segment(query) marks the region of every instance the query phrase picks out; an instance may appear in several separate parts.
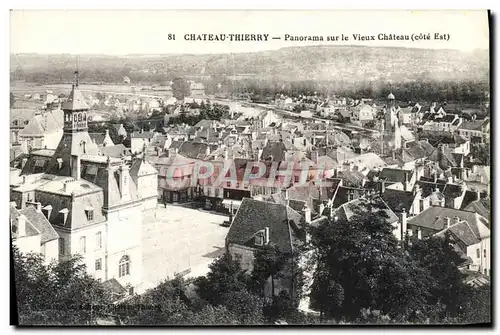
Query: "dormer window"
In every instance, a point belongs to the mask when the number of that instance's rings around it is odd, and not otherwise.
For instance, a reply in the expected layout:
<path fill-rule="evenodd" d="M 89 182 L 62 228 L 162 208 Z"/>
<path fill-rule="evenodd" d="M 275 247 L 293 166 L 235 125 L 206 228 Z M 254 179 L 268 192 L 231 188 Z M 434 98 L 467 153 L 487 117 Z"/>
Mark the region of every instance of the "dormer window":
<path fill-rule="evenodd" d="M 88 221 L 93 221 L 94 219 L 94 209 L 89 207 L 85 210 L 85 213 Z"/>
<path fill-rule="evenodd" d="M 63 162 L 62 158 L 57 158 L 57 160 L 59 171 L 62 167 Z"/>
<path fill-rule="evenodd" d="M 259 246 L 263 246 L 264 244 L 264 238 L 265 240 L 264 234 L 263 232 L 259 232 L 255 237 L 255 245 Z"/>
<path fill-rule="evenodd" d="M 254 238 L 254 242 L 256 246 L 263 246 L 268 244 L 269 242 L 269 227 L 265 227 L 267 228 L 263 229 L 256 234 Z"/>

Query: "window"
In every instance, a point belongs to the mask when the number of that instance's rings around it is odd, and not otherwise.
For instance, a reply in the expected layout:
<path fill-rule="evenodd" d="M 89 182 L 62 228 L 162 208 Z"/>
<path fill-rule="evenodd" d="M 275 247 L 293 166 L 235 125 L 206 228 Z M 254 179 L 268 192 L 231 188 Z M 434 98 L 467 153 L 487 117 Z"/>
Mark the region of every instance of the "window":
<path fill-rule="evenodd" d="M 130 274 L 130 260 L 129 256 L 125 255 L 120 259 L 119 266 L 119 277 L 122 277 Z"/>
<path fill-rule="evenodd" d="M 476 251 L 477 254 L 477 258 L 480 258 L 480 251 L 479 247 Z"/>
<path fill-rule="evenodd" d="M 97 232 L 96 235 L 96 249 L 101 249 L 102 247 L 102 234 L 101 232 Z"/>
<path fill-rule="evenodd" d="M 59 253 L 60 255 L 64 255 L 65 253 L 65 242 L 64 238 L 59 238 Z"/>
<path fill-rule="evenodd" d="M 93 216 L 94 212 L 92 209 L 87 210 L 85 211 L 86 213 L 87 219 L 88 221 L 92 221 L 93 220 Z"/>
<path fill-rule="evenodd" d="M 237 262 L 241 262 L 242 260 L 242 255 L 239 253 L 234 253 L 234 260 Z"/>
<path fill-rule="evenodd" d="M 484 258 L 488 257 L 487 256 L 487 251 L 488 250 L 484 249 Z"/>
<path fill-rule="evenodd" d="M 264 244 L 264 237 L 263 233 L 258 233 L 255 237 L 255 244 L 259 246 L 265 245 Z"/>
<path fill-rule="evenodd" d="M 101 259 L 97 259 L 95 262 L 95 270 L 97 271 L 102 270 L 102 263 Z"/>
<path fill-rule="evenodd" d="M 81 237 L 80 238 L 80 252 L 82 253 L 86 253 L 86 238 L 87 237 L 83 236 Z"/>
<path fill-rule="evenodd" d="M 484 275 L 488 275 L 487 269 L 485 267 L 484 271 Z"/>

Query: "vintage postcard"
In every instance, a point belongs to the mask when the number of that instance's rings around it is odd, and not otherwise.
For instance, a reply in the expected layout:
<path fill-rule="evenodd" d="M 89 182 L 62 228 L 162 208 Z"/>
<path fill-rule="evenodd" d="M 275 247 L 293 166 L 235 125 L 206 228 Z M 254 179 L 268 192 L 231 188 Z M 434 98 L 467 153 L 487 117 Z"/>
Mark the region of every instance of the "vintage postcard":
<path fill-rule="evenodd" d="M 225 325 L 430 325 L 491 324 L 491 239 L 490 44 L 488 11 L 374 10 L 342 11 L 46 10 L 12 10 L 10 16 L 10 217 L 12 289 L 12 325 L 210 326 Z"/>

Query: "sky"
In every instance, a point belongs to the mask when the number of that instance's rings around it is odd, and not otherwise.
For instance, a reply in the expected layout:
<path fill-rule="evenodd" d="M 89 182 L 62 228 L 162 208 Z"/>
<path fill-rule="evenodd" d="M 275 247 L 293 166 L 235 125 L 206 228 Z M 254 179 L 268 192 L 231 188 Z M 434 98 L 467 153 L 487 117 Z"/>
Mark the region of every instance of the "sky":
<path fill-rule="evenodd" d="M 300 46 L 324 44 L 331 45 L 356 45 L 409 47 L 439 49 L 457 49 L 467 51 L 478 49 L 488 49 L 489 41 L 488 17 L 486 11 L 379 11 L 373 10 L 339 11 L 225 11 L 125 10 L 18 10 L 10 12 L 10 53 L 73 54 L 102 54 L 117 55 L 132 54 L 201 53 L 233 53 L 272 50 L 290 46 Z M 269 42 L 219 42 L 185 41 L 184 34 L 269 34 Z M 377 40 L 378 34 L 416 35 L 421 34 L 431 34 L 431 40 L 417 41 L 389 41 Z M 285 34 L 296 36 L 316 35 L 325 38 L 324 42 L 284 41 Z M 353 41 L 353 34 L 374 35 L 376 40 L 359 42 Z M 342 36 L 349 36 L 349 41 L 326 41 L 326 36 Z M 435 33 L 449 35 L 449 40 L 433 40 Z M 168 34 L 175 34 L 175 40 L 168 40 Z M 271 36 L 279 36 L 281 40 L 272 40 Z"/>

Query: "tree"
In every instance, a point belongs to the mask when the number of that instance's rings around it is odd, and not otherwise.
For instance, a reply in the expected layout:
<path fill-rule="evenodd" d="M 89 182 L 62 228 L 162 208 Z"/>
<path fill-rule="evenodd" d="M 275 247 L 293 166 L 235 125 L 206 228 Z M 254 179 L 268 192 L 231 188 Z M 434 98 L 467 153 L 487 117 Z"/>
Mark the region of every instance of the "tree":
<path fill-rule="evenodd" d="M 249 277 L 241 268 L 238 263 L 232 260 L 230 254 L 224 254 L 224 255 L 215 260 L 210 266 L 210 271 L 206 276 L 197 278 L 195 282 L 197 286 L 200 297 L 213 305 L 223 305 L 225 301 L 223 296 L 227 292 L 236 292 L 247 289 L 248 285 Z"/>
<path fill-rule="evenodd" d="M 188 83 L 184 78 L 177 78 L 173 80 L 172 89 L 173 95 L 177 100 L 182 101 L 183 101 L 185 97 L 189 96 L 191 94 L 189 81 Z"/>
<path fill-rule="evenodd" d="M 311 294 L 312 303 L 317 306 L 325 317 L 352 321 L 358 318 L 363 308 L 378 309 L 389 315 L 399 315 L 404 314 L 412 318 L 426 300 L 421 297 L 426 295 L 426 287 L 415 263 L 406 260 L 397 240 L 392 232 L 393 228 L 387 221 L 387 215 L 376 202 L 368 201 L 354 209 L 351 219 L 340 218 L 332 222 L 325 222 L 317 228 L 312 228 L 312 244 L 317 262 L 317 269 L 314 274 L 314 281 Z"/>
<path fill-rule="evenodd" d="M 15 106 L 15 97 L 13 93 L 11 91 L 10 94 L 10 108 L 14 108 Z"/>
<path fill-rule="evenodd" d="M 74 256 L 66 260 L 45 265 L 41 255 L 31 253 L 21 254 L 15 246 L 13 252 L 14 258 L 15 284 L 20 324 L 31 325 L 76 325 L 93 324 L 96 316 L 95 306 L 109 305 L 111 300 L 101 283 L 86 273 L 81 257 Z"/>

